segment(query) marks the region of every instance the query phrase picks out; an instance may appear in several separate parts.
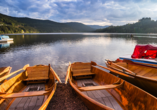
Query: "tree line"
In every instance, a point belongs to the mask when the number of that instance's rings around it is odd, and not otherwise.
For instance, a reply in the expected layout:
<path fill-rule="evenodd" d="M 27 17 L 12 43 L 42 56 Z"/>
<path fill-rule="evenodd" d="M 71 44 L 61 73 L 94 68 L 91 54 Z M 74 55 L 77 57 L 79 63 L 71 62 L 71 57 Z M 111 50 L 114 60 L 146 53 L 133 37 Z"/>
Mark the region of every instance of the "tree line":
<path fill-rule="evenodd" d="M 151 18 L 141 18 L 143 19 L 139 19 L 138 22 L 132 24 L 128 24 L 121 26 L 111 26 L 107 28 L 101 29 L 96 30 L 95 32 L 105 32 L 120 33 L 157 33 L 157 21 L 151 20 Z"/>

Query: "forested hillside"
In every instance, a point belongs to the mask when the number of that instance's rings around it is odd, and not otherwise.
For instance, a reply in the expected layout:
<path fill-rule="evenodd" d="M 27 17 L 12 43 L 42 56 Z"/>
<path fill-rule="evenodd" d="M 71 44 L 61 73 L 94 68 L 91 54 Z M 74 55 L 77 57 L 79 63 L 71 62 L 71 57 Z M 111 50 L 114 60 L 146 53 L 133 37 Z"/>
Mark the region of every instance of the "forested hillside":
<path fill-rule="evenodd" d="M 67 25 L 77 30 L 77 31 L 88 32 L 96 30 L 95 29 L 90 27 L 90 26 L 85 25 L 81 23 L 73 22 L 67 22 L 69 23 L 64 23 Z"/>
<path fill-rule="evenodd" d="M 157 33 L 157 21 L 151 20 L 151 18 L 143 18 L 141 19 L 137 22 L 132 24 L 128 24 L 121 26 L 111 26 L 107 28 L 96 30 L 96 32 L 105 32 L 120 33 Z"/>
<path fill-rule="evenodd" d="M 7 33 L 23 33 L 24 32 L 29 33 L 34 32 L 38 32 L 38 30 L 34 28 L 29 26 L 29 25 L 16 21 L 16 19 L 15 18 L 0 14 L 0 34 Z"/>
<path fill-rule="evenodd" d="M 96 25 L 86 25 L 94 29 L 101 29 L 109 27 L 109 25 L 102 26 Z"/>
<path fill-rule="evenodd" d="M 90 32 L 94 30 L 93 28 L 92 30 L 92 28 L 80 23 L 76 23 L 72 25 L 70 24 L 72 23 L 60 23 L 48 20 L 43 20 L 27 18 L 22 18 L 12 17 L 1 14 L 0 15 L 0 34 L 9 33 L 33 33 L 40 32 L 38 33 L 49 32 Z"/>

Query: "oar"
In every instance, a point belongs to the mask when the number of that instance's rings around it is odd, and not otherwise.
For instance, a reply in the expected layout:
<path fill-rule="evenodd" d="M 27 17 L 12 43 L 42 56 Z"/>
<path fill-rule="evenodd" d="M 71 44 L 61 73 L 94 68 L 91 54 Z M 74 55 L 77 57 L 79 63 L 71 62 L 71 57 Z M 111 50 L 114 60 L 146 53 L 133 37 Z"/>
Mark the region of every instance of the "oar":
<path fill-rule="evenodd" d="M 65 79 L 65 84 L 67 84 L 69 78 L 71 65 L 71 62 L 69 62 L 68 70 L 67 71 Z"/>
<path fill-rule="evenodd" d="M 53 74 L 59 83 L 62 83 L 60 79 L 56 73 L 52 68 L 50 68 L 53 72 Z"/>
<path fill-rule="evenodd" d="M 29 64 L 26 65 L 22 68 L 7 75 L 1 78 L 0 77 L 0 82 L 9 77 L 22 70 L 26 70 L 27 67 L 29 67 Z"/>
<path fill-rule="evenodd" d="M 10 65 L 9 67 L 5 68 L 0 74 L 1 75 L 2 75 L 7 72 L 11 69 Z"/>
<path fill-rule="evenodd" d="M 105 67 L 100 65 L 96 65 L 98 64 L 92 61 L 91 63 L 92 65 L 100 67 L 110 71 L 115 73 L 121 75 L 132 78 L 133 78 L 135 77 L 131 77 L 131 76 L 117 71 L 110 68 Z"/>
<path fill-rule="evenodd" d="M 110 61 L 110 66 L 112 64 L 122 69 L 123 70 L 127 71 L 129 73 L 134 76 L 137 74 L 133 72 L 128 69 L 121 66 L 115 63 L 114 63 L 111 61 L 107 59 L 105 59 L 109 65 L 108 61 L 109 63 Z"/>

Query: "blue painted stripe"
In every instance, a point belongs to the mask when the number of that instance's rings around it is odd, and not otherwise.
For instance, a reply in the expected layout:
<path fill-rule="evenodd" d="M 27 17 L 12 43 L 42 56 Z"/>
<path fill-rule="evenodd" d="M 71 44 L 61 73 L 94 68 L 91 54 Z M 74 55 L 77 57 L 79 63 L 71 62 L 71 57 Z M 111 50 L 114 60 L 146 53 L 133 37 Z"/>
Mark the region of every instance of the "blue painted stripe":
<path fill-rule="evenodd" d="M 122 58 L 118 58 L 122 60 L 125 59 L 130 60 L 134 62 L 143 63 L 153 64 L 157 64 L 157 62 L 144 61 L 135 59 Z"/>

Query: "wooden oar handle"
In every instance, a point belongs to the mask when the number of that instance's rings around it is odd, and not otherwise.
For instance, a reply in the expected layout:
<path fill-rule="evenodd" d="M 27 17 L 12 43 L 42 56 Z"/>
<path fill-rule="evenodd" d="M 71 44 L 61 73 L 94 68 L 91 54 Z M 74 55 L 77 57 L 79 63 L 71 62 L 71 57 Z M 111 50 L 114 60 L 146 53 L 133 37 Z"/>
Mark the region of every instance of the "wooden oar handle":
<path fill-rule="evenodd" d="M 95 65 L 105 69 L 115 73 L 121 75 L 132 78 L 135 78 L 133 77 L 132 77 L 129 75 L 123 73 L 122 75 L 122 73 L 117 71 L 110 68 L 105 67 L 100 65 Z"/>
<path fill-rule="evenodd" d="M 22 68 L 7 75 L 1 78 L 0 77 L 0 82 L 13 75 L 18 72 L 22 70 L 26 70 L 27 67 L 29 67 L 29 64 L 26 65 Z"/>
<path fill-rule="evenodd" d="M 137 74 L 133 72 L 126 68 L 112 62 L 113 61 L 107 60 L 106 60 L 109 65 L 113 64 L 114 65 L 120 68 L 124 71 L 126 71 L 131 74 L 134 75 L 135 75 Z"/>
<path fill-rule="evenodd" d="M 10 65 L 9 67 L 5 68 L 0 74 L 0 75 L 4 75 L 3 74 L 10 71 L 11 69 Z"/>

